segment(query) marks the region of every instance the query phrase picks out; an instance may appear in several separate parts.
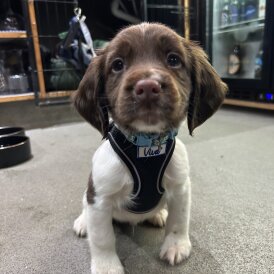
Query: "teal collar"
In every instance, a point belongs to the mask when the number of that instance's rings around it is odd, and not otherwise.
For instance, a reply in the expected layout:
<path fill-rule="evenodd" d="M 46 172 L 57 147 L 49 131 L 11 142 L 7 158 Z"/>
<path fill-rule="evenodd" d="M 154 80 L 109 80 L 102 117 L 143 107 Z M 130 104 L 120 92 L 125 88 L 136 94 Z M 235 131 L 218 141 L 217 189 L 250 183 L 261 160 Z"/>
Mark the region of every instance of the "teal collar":
<path fill-rule="evenodd" d="M 144 147 L 159 146 L 163 144 L 167 143 L 168 139 L 175 139 L 175 138 L 178 133 L 178 129 L 173 129 L 163 133 L 138 133 L 126 135 L 125 136 L 127 139 L 129 141 L 135 145 L 139 147 Z"/>

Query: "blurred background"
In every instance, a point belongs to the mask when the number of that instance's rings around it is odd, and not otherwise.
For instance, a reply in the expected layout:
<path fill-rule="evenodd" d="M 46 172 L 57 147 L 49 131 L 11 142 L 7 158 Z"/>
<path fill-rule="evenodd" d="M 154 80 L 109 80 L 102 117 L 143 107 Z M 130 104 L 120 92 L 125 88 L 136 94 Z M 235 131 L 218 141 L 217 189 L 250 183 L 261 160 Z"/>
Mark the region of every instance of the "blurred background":
<path fill-rule="evenodd" d="M 0 5 L 0 102 L 8 102 L 35 99 L 36 105 L 59 101 L 63 102 L 70 94 L 70 90 L 75 90 L 91 57 L 86 47 L 77 45 L 86 44 L 85 38 L 75 31 L 77 22 L 73 23 L 74 9 L 79 6 L 86 17 L 85 21 L 96 48 L 102 47 L 124 26 L 144 21 L 161 22 L 169 26 L 188 39 L 198 41 L 208 54 L 212 64 L 223 79 L 230 86 L 230 91 L 227 96 L 226 104 L 267 109 L 273 109 L 274 97 L 274 77 L 273 34 L 274 2 L 269 0 L 144 0 L 103 0 L 99 1 L 53 0 L 39 0 L 35 1 L 19 0 L 2 0 Z M 66 36 L 70 32 L 70 37 Z"/>

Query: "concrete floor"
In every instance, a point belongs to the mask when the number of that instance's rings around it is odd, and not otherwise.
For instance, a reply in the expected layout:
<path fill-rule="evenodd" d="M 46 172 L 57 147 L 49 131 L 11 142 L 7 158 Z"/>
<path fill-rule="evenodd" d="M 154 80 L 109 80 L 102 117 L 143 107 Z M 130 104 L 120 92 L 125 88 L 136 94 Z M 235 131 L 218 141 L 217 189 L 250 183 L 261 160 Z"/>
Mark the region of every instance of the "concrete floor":
<path fill-rule="evenodd" d="M 35 101 L 31 100 L 29 101 L 21 101 L 5 103 L 0 103 L 0 126 L 19 126 L 23 127 L 27 129 L 40 128 L 44 128 L 58 125 L 62 124 L 82 121 L 82 119 L 76 111 L 71 104 L 65 104 L 45 106 L 40 107 L 35 105 Z"/>
<path fill-rule="evenodd" d="M 192 256 L 179 266 L 171 267 L 159 260 L 158 254 L 164 234 L 164 230 L 144 225 L 140 225 L 134 228 L 128 225 L 115 225 L 118 253 L 128 273 L 132 274 L 153 273 L 164 273 L 209 274 L 213 273 L 246 274 L 274 274 L 274 131 L 273 114 L 224 108 L 196 131 L 194 138 L 188 136 L 186 128 L 182 127 L 179 136 L 187 146 L 192 170 L 193 198 L 190 235 L 193 246 Z M 86 123 L 81 122 L 46 128 L 26 131 L 31 139 L 33 158 L 29 161 L 15 167 L 0 170 L 0 274 L 23 273 L 57 273 L 68 274 L 89 273 L 89 250 L 87 241 L 76 237 L 72 230 L 73 221 L 80 212 L 82 194 L 85 189 L 90 167 L 92 153 L 100 143 L 100 135 Z"/>

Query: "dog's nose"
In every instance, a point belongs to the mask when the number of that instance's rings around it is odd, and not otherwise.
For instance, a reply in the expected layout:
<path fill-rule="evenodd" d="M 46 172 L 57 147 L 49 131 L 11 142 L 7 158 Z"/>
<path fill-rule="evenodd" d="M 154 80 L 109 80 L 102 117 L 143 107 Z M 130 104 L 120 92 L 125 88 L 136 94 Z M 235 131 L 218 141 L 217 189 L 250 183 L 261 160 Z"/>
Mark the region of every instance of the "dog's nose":
<path fill-rule="evenodd" d="M 161 91 L 161 85 L 156 80 L 148 79 L 142 79 L 144 80 L 140 80 L 136 83 L 134 91 L 137 99 L 144 100 L 156 99 Z"/>

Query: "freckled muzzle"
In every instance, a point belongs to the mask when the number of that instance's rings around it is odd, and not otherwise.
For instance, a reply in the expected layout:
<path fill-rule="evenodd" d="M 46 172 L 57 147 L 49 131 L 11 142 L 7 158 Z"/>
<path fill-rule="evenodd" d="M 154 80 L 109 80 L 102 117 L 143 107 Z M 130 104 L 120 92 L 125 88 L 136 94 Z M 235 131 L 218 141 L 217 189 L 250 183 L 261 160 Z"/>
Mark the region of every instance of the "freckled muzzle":
<path fill-rule="evenodd" d="M 137 121 L 149 126 L 154 126 L 160 123 L 164 128 L 169 127 L 172 123 L 173 117 L 176 116 L 176 110 L 178 98 L 178 89 L 175 82 L 170 75 L 164 71 L 157 71 L 157 73 L 151 73 L 151 70 L 141 70 L 131 71 L 131 73 L 124 76 L 124 80 L 118 93 L 120 96 L 117 98 L 115 110 L 115 117 L 122 122 L 121 125 L 128 125 Z"/>

